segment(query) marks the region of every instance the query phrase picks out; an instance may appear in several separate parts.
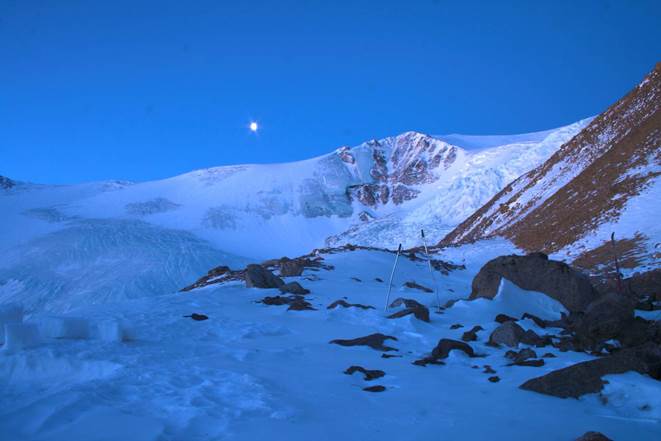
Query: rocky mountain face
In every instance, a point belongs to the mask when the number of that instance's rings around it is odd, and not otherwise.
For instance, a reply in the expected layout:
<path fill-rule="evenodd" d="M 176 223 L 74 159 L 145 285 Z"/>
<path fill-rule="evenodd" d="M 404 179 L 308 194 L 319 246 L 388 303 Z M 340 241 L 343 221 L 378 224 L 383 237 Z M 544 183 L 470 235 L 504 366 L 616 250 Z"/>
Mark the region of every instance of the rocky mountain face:
<path fill-rule="evenodd" d="M 512 182 L 444 238 L 440 245 L 450 245 L 470 242 L 493 236 L 505 237 L 524 250 L 563 254 L 594 269 L 608 265 L 618 247 L 627 254 L 630 268 L 659 261 L 659 241 L 661 233 L 651 218 L 658 215 L 659 177 L 661 173 L 661 62 L 638 86 L 596 118 L 576 136 L 564 145 L 545 162 Z M 613 231 L 617 239 L 613 248 L 609 240 Z"/>
<path fill-rule="evenodd" d="M 369 151 L 369 177 L 368 182 L 347 186 L 347 194 L 352 201 L 356 201 L 365 206 L 373 208 L 391 202 L 396 205 L 415 198 L 420 192 L 414 186 L 435 182 L 438 178 L 441 172 L 448 169 L 456 159 L 458 148 L 445 142 L 424 134 L 416 132 L 409 132 L 379 141 L 375 140 L 370 141 L 357 148 Z M 336 152 L 345 163 L 352 165 L 356 164 L 356 158 L 349 147 L 343 147 Z"/>

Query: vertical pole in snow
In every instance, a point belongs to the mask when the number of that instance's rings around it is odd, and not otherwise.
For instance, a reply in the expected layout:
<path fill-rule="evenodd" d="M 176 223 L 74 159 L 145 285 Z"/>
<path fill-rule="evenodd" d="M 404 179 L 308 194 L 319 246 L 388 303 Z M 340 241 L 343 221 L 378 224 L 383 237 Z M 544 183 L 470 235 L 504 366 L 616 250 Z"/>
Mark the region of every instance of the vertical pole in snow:
<path fill-rule="evenodd" d="M 614 236 L 614 232 L 612 232 L 611 237 L 611 242 L 613 250 L 614 258 L 616 273 L 617 286 L 618 292 L 619 294 L 623 294 L 621 275 L 620 270 L 617 251 Z"/>
<path fill-rule="evenodd" d="M 424 230 L 421 229 L 421 235 L 428 263 L 429 269 L 432 279 L 434 285 L 434 289 L 437 302 L 437 306 L 439 311 L 441 310 L 440 299 L 438 293 L 438 289 L 433 270 L 431 262 L 431 258 L 429 254 L 424 233 Z"/>
<path fill-rule="evenodd" d="M 384 312 L 387 311 L 389 303 L 389 299 L 391 292 L 392 287 L 392 283 L 396 267 L 398 259 L 402 249 L 402 246 L 400 242 L 397 252 L 394 264 L 389 280 L 388 287 L 388 291 L 386 299 L 385 307 L 384 308 Z"/>

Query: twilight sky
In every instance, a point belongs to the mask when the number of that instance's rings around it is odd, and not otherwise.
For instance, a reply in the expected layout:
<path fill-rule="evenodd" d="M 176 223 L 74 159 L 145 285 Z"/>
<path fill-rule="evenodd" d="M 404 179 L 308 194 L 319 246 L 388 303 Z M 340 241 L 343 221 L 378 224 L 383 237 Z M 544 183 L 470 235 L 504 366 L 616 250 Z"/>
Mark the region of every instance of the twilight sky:
<path fill-rule="evenodd" d="M 463 1 L 427 0 L 279 1 L 0 0 L 0 175 L 41 183 L 70 183 L 107 179 L 149 180 L 167 177 L 199 168 L 237 163 L 293 161 L 319 155 L 339 147 L 413 130 L 429 133 L 503 134 L 529 132 L 560 126 L 600 112 L 634 86 L 661 58 L 661 1 Z M 247 127 L 253 119 L 261 125 L 256 135 Z"/>

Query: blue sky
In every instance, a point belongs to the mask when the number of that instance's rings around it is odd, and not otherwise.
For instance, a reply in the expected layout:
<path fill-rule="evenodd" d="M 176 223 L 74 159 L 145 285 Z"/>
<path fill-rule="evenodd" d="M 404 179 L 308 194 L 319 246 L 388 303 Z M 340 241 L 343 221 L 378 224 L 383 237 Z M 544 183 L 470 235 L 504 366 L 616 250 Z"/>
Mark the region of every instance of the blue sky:
<path fill-rule="evenodd" d="M 600 112 L 634 86 L 661 58 L 661 1 L 555 1 L 551 2 L 441 1 L 163 1 L 0 0 L 0 173 L 16 179 L 48 183 L 69 183 L 106 179 L 148 180 L 167 177 L 198 168 L 236 163 L 293 161 L 326 153 L 338 147 L 411 130 L 432 133 L 505 134 L 541 130 L 566 124 Z M 246 128 L 252 119 L 262 127 L 256 135 Z"/>

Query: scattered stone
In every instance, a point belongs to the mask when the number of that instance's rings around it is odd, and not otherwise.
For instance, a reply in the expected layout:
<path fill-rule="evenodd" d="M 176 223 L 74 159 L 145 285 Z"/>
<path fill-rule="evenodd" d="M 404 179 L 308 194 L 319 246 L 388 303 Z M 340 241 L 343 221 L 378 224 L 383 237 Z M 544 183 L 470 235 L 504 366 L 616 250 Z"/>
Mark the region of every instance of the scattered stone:
<path fill-rule="evenodd" d="M 435 292 L 432 289 L 419 284 L 414 281 L 408 281 L 404 283 L 404 286 L 411 289 L 415 289 L 420 290 L 427 293 L 431 293 Z"/>
<path fill-rule="evenodd" d="M 502 324 L 509 321 L 517 321 L 517 319 L 513 317 L 509 316 L 505 314 L 498 314 L 495 319 L 495 321 L 501 324 Z"/>
<path fill-rule="evenodd" d="M 363 374 L 365 381 L 370 381 L 384 376 L 386 372 L 379 370 L 368 370 L 361 366 L 353 365 L 348 368 L 348 369 L 344 371 L 345 374 L 350 375 L 354 374 L 355 372 L 359 372 Z"/>
<path fill-rule="evenodd" d="M 521 318 L 522 320 L 527 319 L 529 319 L 533 321 L 538 327 L 542 328 L 546 328 L 548 323 L 544 320 L 532 314 L 525 312 Z"/>
<path fill-rule="evenodd" d="M 532 360 L 528 360 L 518 361 L 510 364 L 510 365 L 534 367 L 539 367 L 544 366 L 545 362 L 541 359 L 536 359 Z"/>
<path fill-rule="evenodd" d="M 496 383 L 500 381 L 500 378 L 497 376 L 491 376 L 493 377 L 489 377 L 488 380 L 489 381 L 493 383 Z"/>
<path fill-rule="evenodd" d="M 534 253 L 526 256 L 511 255 L 498 257 L 486 263 L 473 280 L 470 299 L 483 298 L 493 299 L 496 295 L 502 278 L 506 279 L 525 290 L 541 292 L 558 301 L 570 311 L 584 311 L 588 304 L 598 297 L 599 293 L 592 285 L 588 277 L 563 262 L 550 260 L 544 253 Z"/>
<path fill-rule="evenodd" d="M 362 309 L 366 310 L 371 309 L 376 309 L 372 306 L 359 304 L 349 303 L 344 300 L 338 300 L 328 305 L 327 309 L 334 309 L 338 307 L 339 306 L 341 306 L 345 308 L 353 307 Z"/>
<path fill-rule="evenodd" d="M 399 311 L 387 317 L 388 318 L 398 318 L 406 316 L 412 314 L 418 319 L 426 322 L 430 322 L 429 311 L 427 307 L 412 299 L 398 298 L 389 307 L 398 307 L 404 305 L 405 309 Z"/>
<path fill-rule="evenodd" d="M 262 303 L 266 305 L 273 305 L 278 306 L 285 305 L 289 305 L 288 310 L 295 310 L 299 311 L 306 310 L 316 310 L 310 303 L 305 300 L 302 296 L 295 295 L 293 296 L 268 296 L 257 302 Z"/>
<path fill-rule="evenodd" d="M 386 389 L 384 386 L 380 385 L 373 385 L 375 386 L 371 386 L 363 388 L 364 391 L 373 392 L 382 392 L 386 390 Z"/>
<path fill-rule="evenodd" d="M 661 346 L 651 342 L 635 348 L 624 349 L 614 354 L 601 358 L 575 364 L 565 368 L 553 371 L 543 376 L 531 379 L 520 386 L 522 389 L 563 398 L 571 397 L 576 398 L 589 393 L 596 393 L 602 390 L 605 383 L 601 378 L 606 375 L 617 374 L 633 371 L 649 375 L 656 379 L 661 379 Z"/>
<path fill-rule="evenodd" d="M 458 329 L 463 327 L 463 325 L 461 324 L 454 324 L 450 326 L 450 329 L 453 330 Z"/>
<path fill-rule="evenodd" d="M 506 352 L 505 357 L 513 361 L 514 364 L 518 363 L 531 358 L 537 358 L 537 354 L 533 349 L 525 348 L 518 352 L 511 350 Z"/>
<path fill-rule="evenodd" d="M 336 339 L 329 342 L 332 344 L 337 344 L 343 346 L 368 346 L 373 349 L 385 352 L 390 351 L 397 351 L 396 348 L 389 347 L 384 345 L 385 340 L 392 340 L 397 341 L 396 337 L 385 335 L 380 333 L 370 334 L 370 335 L 353 339 Z"/>
<path fill-rule="evenodd" d="M 488 374 L 493 374 L 497 372 L 489 365 L 484 365 L 484 368 L 483 373 Z"/>
<path fill-rule="evenodd" d="M 246 267 L 245 274 L 245 279 L 246 287 L 251 288 L 253 287 L 266 289 L 267 288 L 279 288 L 285 284 L 283 280 L 276 276 L 270 271 L 259 265 L 255 264 L 251 264 Z"/>
<path fill-rule="evenodd" d="M 182 317 L 189 318 L 191 318 L 196 321 L 203 321 L 208 319 L 208 316 L 207 316 L 203 314 L 193 313 L 190 315 L 186 315 Z"/>
<path fill-rule="evenodd" d="M 384 353 L 384 354 L 381 355 L 381 358 L 386 358 L 384 359 L 393 358 L 399 358 L 403 357 L 401 355 L 389 354 Z"/>
<path fill-rule="evenodd" d="M 310 291 L 301 286 L 299 282 L 294 281 L 285 284 L 279 287 L 279 290 L 284 293 L 289 293 L 299 295 L 305 295 L 310 293 Z"/>
<path fill-rule="evenodd" d="M 419 366 L 426 367 L 427 364 L 440 365 L 445 365 L 445 363 L 432 357 L 426 357 L 421 359 L 413 361 L 412 364 Z"/>
<path fill-rule="evenodd" d="M 384 281 L 380 278 L 378 277 L 374 279 L 376 282 L 383 283 Z"/>
<path fill-rule="evenodd" d="M 280 258 L 280 277 L 286 277 L 299 276 L 303 273 L 304 267 L 297 260 L 293 260 L 286 257 Z"/>
<path fill-rule="evenodd" d="M 351 279 L 357 282 L 361 282 L 363 281 L 359 278 L 355 277 L 351 277 Z"/>
<path fill-rule="evenodd" d="M 556 358 L 556 354 L 555 356 L 554 354 L 549 352 L 550 353 L 546 353 L 541 357 L 544 358 Z"/>
<path fill-rule="evenodd" d="M 589 431 L 584 434 L 580 437 L 575 440 L 577 441 L 612 441 L 612 440 L 601 433 L 599 432 Z"/>
<path fill-rule="evenodd" d="M 432 351 L 432 357 L 437 358 L 447 358 L 451 350 L 459 350 L 464 352 L 470 357 L 474 357 L 476 356 L 471 346 L 466 343 L 460 341 L 449 339 L 444 338 L 439 340 L 438 344 L 436 346 Z"/>
<path fill-rule="evenodd" d="M 551 337 L 541 337 L 531 330 L 524 331 L 523 328 L 513 321 L 507 321 L 496 328 L 492 333 L 489 338 L 488 344 L 497 347 L 503 345 L 514 348 L 518 347 L 518 343 L 522 343 L 538 347 L 543 347 L 552 343 Z"/>
<path fill-rule="evenodd" d="M 476 341 L 477 339 L 477 332 L 478 332 L 485 329 L 478 325 L 474 326 L 471 330 L 466 332 L 462 335 L 461 339 L 466 342 L 472 341 Z"/>

